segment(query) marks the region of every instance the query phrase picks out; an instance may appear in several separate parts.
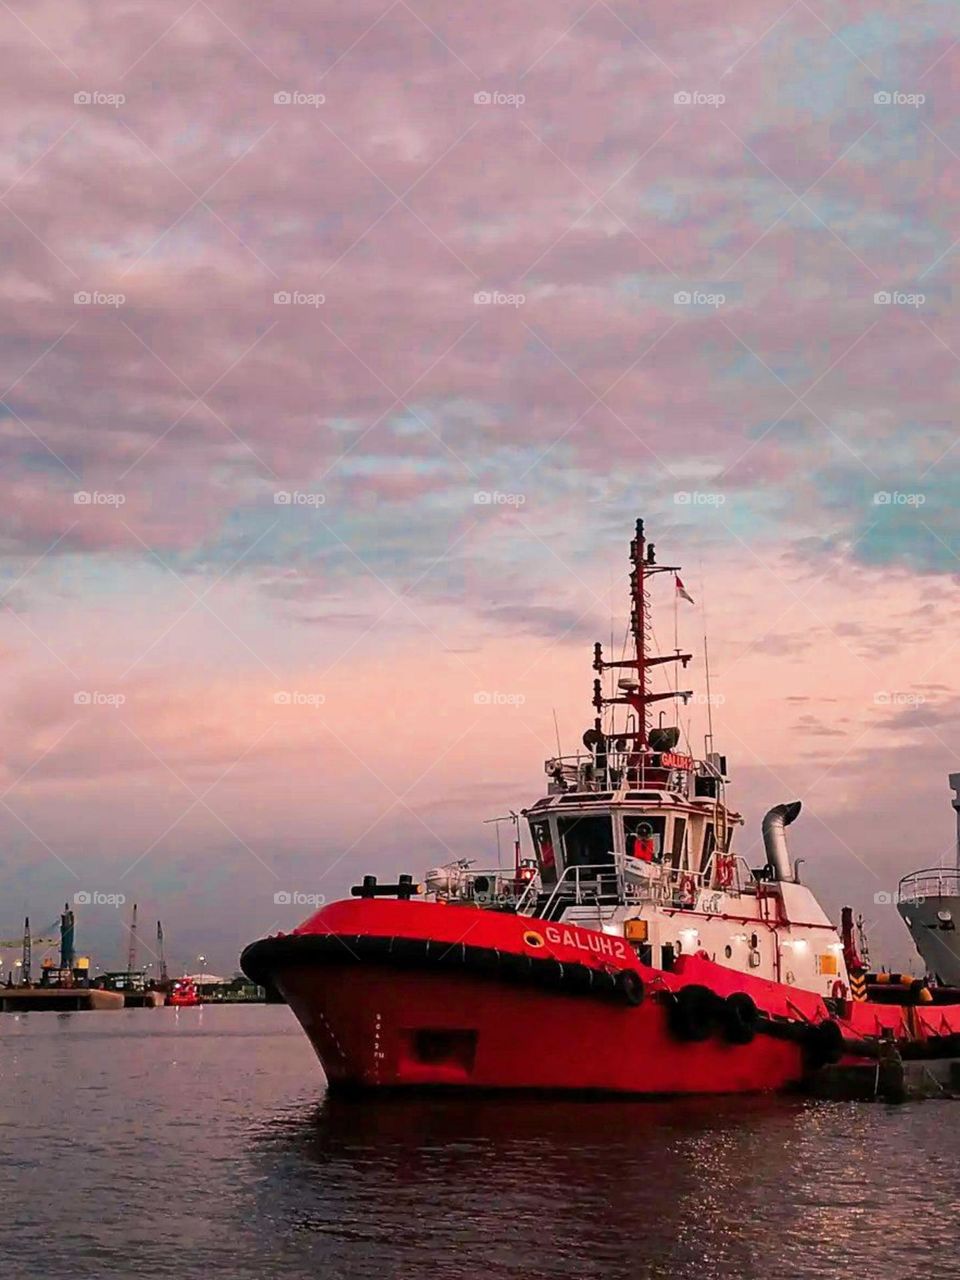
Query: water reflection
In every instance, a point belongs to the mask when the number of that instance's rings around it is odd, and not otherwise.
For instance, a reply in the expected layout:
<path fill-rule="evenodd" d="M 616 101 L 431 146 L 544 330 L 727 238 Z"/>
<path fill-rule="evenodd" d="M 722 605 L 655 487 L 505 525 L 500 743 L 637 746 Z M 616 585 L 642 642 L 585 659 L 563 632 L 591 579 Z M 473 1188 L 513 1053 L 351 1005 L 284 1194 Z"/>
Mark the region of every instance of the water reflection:
<path fill-rule="evenodd" d="M 0 1164 L 0 1196 L 7 1210 L 2 1231 L 9 1274 L 27 1279 L 68 1274 L 78 1280 L 126 1280 L 132 1269 L 152 1280 L 265 1280 L 394 1280 L 621 1280 L 790 1276 L 810 1280 L 857 1274 L 880 1280 L 953 1272 L 957 1185 L 960 1180 L 960 1106 L 931 1103 L 905 1107 L 816 1105 L 796 1099 L 750 1098 L 669 1102 L 561 1102 L 523 1098 L 409 1098 L 356 1102 L 324 1098 L 322 1076 L 288 1009 L 205 1009 L 202 1019 L 174 1018 L 170 1010 L 68 1015 L 38 1014 L 4 1022 L 2 1129 L 8 1158 Z"/>
<path fill-rule="evenodd" d="M 406 1274 L 415 1275 L 429 1240 L 430 1274 L 506 1276 L 540 1274 L 555 1276 L 646 1275 L 748 1276 L 766 1274 L 777 1259 L 757 1244 L 754 1222 L 744 1217 L 745 1183 L 767 1190 L 755 1196 L 754 1211 L 766 1203 L 771 1225 L 783 1220 L 776 1187 L 792 1174 L 793 1152 L 812 1108 L 799 1100 L 759 1099 L 584 1103 L 537 1100 L 457 1097 L 358 1102 L 330 1099 L 298 1115 L 280 1114 L 257 1135 L 260 1158 L 273 1171 L 264 1192 L 289 1213 L 294 1230 L 323 1236 L 337 1265 L 364 1265 L 352 1247 L 362 1240 Z"/>

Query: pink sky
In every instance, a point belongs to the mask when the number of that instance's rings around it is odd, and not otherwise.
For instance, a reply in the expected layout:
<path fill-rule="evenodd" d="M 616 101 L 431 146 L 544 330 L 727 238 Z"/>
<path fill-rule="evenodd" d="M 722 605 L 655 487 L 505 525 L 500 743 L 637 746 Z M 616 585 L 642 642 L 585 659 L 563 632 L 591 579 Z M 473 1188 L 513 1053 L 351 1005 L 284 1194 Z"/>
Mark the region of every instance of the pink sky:
<path fill-rule="evenodd" d="M 625 548 L 638 513 L 698 600 L 684 615 L 685 641 L 699 652 L 706 598 L 714 672 L 715 722 L 748 822 L 741 847 L 754 845 L 764 808 L 797 795 L 806 801 L 793 841 L 827 907 L 858 901 L 896 964 L 910 955 L 887 908 L 873 904 L 905 872 L 949 853 L 952 823 L 944 775 L 958 766 L 956 422 L 960 327 L 954 307 L 960 144 L 956 113 L 960 17 L 940 3 L 865 2 L 580 4 L 292 3 L 259 10 L 229 0 L 101 6 L 14 2 L 0 12 L 10 62 L 0 122 L 3 517 L 3 932 L 14 932 L 25 910 L 45 921 L 76 891 L 121 892 L 164 921 L 185 966 L 201 951 L 228 969 L 249 937 L 295 923 L 298 911 L 274 905 L 277 890 L 338 896 L 366 870 L 390 874 L 493 849 L 485 819 L 538 798 L 543 759 L 554 750 L 553 710 L 571 747 L 590 718 L 590 645 L 624 623 Z M 115 909 L 81 911 L 81 935 L 113 964 L 125 945 Z M 479 706 L 477 691 L 508 692 L 521 705 Z"/>

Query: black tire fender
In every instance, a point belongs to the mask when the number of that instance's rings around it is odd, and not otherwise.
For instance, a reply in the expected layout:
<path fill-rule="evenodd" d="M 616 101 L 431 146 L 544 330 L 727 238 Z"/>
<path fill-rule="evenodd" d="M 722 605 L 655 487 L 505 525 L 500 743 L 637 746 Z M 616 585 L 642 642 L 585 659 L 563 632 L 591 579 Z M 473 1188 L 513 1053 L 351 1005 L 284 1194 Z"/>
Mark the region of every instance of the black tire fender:
<path fill-rule="evenodd" d="M 616 979 L 616 987 L 619 994 L 626 1003 L 632 1006 L 639 1006 L 643 1002 L 645 995 L 645 988 L 643 980 L 634 970 L 627 969 L 618 973 Z"/>
<path fill-rule="evenodd" d="M 808 1034 L 807 1047 L 808 1059 L 813 1067 L 836 1064 L 843 1054 L 843 1033 L 839 1023 L 831 1019 L 826 1019 L 811 1027 Z"/>
<path fill-rule="evenodd" d="M 675 995 L 669 1006 L 670 1028 L 679 1039 L 695 1042 L 703 1042 L 712 1035 L 716 1027 L 719 999 L 709 988 L 698 984 L 692 984 L 680 989 Z"/>
<path fill-rule="evenodd" d="M 751 1043 L 755 1037 L 760 1016 L 758 1008 L 751 996 L 744 992 L 734 992 L 724 1000 L 721 1012 L 721 1019 L 725 1037 L 731 1044 L 746 1045 Z"/>

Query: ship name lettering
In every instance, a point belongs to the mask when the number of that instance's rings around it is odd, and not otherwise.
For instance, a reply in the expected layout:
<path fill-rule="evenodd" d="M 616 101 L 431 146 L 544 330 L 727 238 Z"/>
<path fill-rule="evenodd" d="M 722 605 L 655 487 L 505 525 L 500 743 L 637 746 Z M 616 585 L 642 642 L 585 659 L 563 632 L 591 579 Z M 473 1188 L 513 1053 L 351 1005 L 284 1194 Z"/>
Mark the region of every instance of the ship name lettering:
<path fill-rule="evenodd" d="M 627 956 L 626 943 L 620 939 L 615 939 L 605 934 L 591 931 L 584 934 L 566 928 L 562 929 L 552 925 L 546 927 L 544 932 L 548 941 L 555 944 L 562 944 L 583 951 L 590 951 L 621 960 Z"/>

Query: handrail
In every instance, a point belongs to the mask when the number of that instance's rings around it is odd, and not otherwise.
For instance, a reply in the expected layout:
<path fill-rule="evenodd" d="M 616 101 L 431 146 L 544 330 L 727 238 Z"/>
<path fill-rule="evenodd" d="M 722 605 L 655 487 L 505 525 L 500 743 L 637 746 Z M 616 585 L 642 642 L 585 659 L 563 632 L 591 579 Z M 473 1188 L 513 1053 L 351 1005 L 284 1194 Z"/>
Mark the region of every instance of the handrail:
<path fill-rule="evenodd" d="M 682 882 L 691 880 L 696 894 L 710 885 L 706 872 L 675 868 L 669 863 L 638 864 L 655 869 L 655 873 L 642 882 L 628 877 L 626 873 L 629 861 L 631 871 L 637 868 L 636 860 L 627 858 L 622 854 L 612 853 L 610 861 L 600 864 L 570 865 L 565 868 L 537 915 L 548 917 L 559 898 L 571 898 L 573 905 L 582 905 L 588 887 L 590 900 L 595 900 L 603 878 L 615 882 L 615 893 L 623 903 L 654 902 L 665 904 L 676 904 Z"/>
<path fill-rule="evenodd" d="M 596 879 L 605 871 L 608 875 L 613 871 L 617 878 L 617 894 L 622 897 L 623 883 L 617 856 L 613 854 L 614 861 L 611 867 L 611 863 L 581 865 L 577 864 L 567 865 L 558 879 L 545 905 L 540 913 L 542 917 L 547 917 L 565 885 L 568 878 L 574 881 L 574 898 L 576 905 L 581 903 L 581 873 L 595 873 L 592 879 Z"/>
<path fill-rule="evenodd" d="M 539 874 L 531 879 L 526 885 L 523 891 L 517 900 L 514 908 L 517 914 L 525 914 L 527 906 L 529 906 L 528 899 L 535 903 L 542 889 L 542 882 Z"/>
<path fill-rule="evenodd" d="M 917 903 L 927 897 L 945 897 L 960 896 L 960 868 L 935 867 L 918 870 L 902 877 L 898 884 L 897 903 Z"/>
<path fill-rule="evenodd" d="M 737 894 L 743 892 L 742 872 L 746 873 L 747 882 L 754 880 L 750 869 L 743 856 L 735 855 L 735 871 L 733 883 L 727 887 L 714 886 L 712 862 L 705 871 L 674 867 L 670 862 L 646 864 L 611 851 L 610 860 L 599 864 L 571 864 L 566 866 L 537 912 L 540 917 L 548 916 L 560 898 L 570 898 L 572 905 L 581 905 L 586 900 L 594 900 L 603 887 L 604 879 L 622 902 L 651 902 L 676 906 L 683 881 L 691 882 L 696 896 L 705 889 Z M 518 914 L 529 914 L 537 904 L 544 888 L 538 876 L 526 886 L 516 902 L 515 909 Z M 649 877 L 636 876 L 649 866 Z"/>

